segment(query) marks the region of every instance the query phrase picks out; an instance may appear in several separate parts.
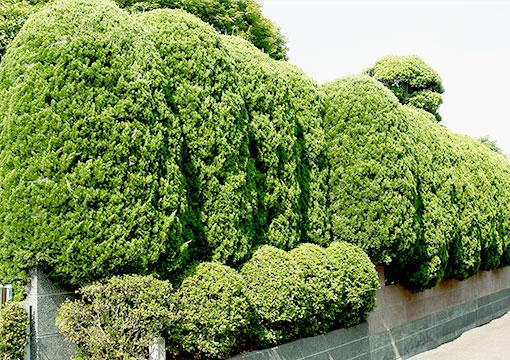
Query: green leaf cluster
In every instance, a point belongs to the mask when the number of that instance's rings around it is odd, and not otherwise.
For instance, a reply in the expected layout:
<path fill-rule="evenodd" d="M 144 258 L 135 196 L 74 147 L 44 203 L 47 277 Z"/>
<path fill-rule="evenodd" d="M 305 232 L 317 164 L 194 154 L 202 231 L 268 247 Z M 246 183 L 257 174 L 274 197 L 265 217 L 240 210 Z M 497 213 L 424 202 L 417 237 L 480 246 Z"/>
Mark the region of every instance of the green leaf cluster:
<path fill-rule="evenodd" d="M 431 121 L 432 114 L 411 106 L 402 106 L 389 90 L 368 76 L 350 76 L 325 85 L 325 125 L 330 170 L 329 193 L 333 238 L 354 242 L 366 251 L 373 261 L 387 263 L 390 282 L 402 282 L 408 289 L 418 291 L 435 286 L 443 278 L 465 279 L 482 269 L 488 270 L 507 265 L 510 251 L 509 220 L 510 166 L 504 158 L 494 153 L 472 138 L 452 133 Z"/>
<path fill-rule="evenodd" d="M 385 85 L 392 91 L 402 104 L 408 104 L 415 107 L 426 110 L 435 116 L 435 121 L 440 123 L 441 117 L 437 111 L 439 106 L 442 102 L 441 94 L 445 91 L 444 90 L 441 80 L 437 72 L 424 63 L 423 60 L 416 56 L 388 56 L 378 60 L 371 68 L 365 70 L 364 74 L 371 76 Z"/>
<path fill-rule="evenodd" d="M 29 320 L 27 312 L 23 307 L 21 303 L 14 302 L 10 302 L 0 307 L 0 360 L 23 360 L 25 357 L 25 348 L 29 340 L 29 333 L 26 332 L 29 325 Z"/>
<path fill-rule="evenodd" d="M 36 7 L 33 6 L 25 0 L 20 1 L 18 0 L 4 0 L 0 5 L 0 59 L 2 58 L 8 45 L 14 38 L 21 28 L 29 16 L 31 14 L 36 11 Z"/>
<path fill-rule="evenodd" d="M 151 276 L 135 276 L 112 277 L 106 283 L 97 283 L 81 288 L 76 294 L 80 297 L 72 301 L 68 299 L 60 306 L 56 322 L 60 332 L 64 334 L 65 338 L 77 345 L 78 359 L 148 359 L 148 348 L 153 342 L 155 338 L 161 335 L 168 325 L 173 308 L 171 299 L 172 287 L 168 281 L 159 280 Z"/>

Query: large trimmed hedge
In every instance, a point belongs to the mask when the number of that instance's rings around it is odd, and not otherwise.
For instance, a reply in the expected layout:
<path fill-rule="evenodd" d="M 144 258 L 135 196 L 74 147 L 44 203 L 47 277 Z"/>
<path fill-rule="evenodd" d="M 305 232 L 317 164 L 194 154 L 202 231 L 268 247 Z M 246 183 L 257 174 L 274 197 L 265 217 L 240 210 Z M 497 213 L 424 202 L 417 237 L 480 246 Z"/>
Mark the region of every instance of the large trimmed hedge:
<path fill-rule="evenodd" d="M 168 138 L 166 122 L 172 116 L 166 105 L 164 90 L 167 80 L 161 72 L 162 62 L 156 48 L 142 26 L 111 2 L 70 0 L 60 2 L 32 16 L 12 43 L 2 60 L 0 74 L 0 115 L 2 122 L 0 137 L 0 202 L 2 267 L 1 276 L 25 278 L 17 269 L 38 265 L 48 273 L 51 279 L 60 283 L 76 285 L 95 279 L 128 272 L 148 273 L 156 270 L 164 274 L 169 271 L 181 245 L 174 233 L 180 231 L 174 214 L 181 200 L 168 179 L 178 176 L 172 166 L 167 166 Z"/>
<path fill-rule="evenodd" d="M 213 258 L 223 262 L 238 263 L 248 252 L 253 230 L 251 209 L 253 205 L 248 189 L 252 176 L 247 174 L 247 165 L 249 160 L 246 130 L 246 111 L 236 83 L 235 69 L 215 29 L 193 16 L 181 10 L 162 9 L 140 14 L 137 18 L 149 27 L 154 42 L 164 62 L 165 75 L 168 79 L 166 90 L 168 107 L 175 116 L 169 128 L 169 137 L 177 140 L 169 146 L 169 151 L 177 152 L 176 162 L 185 180 L 186 211 L 178 214 L 184 230 L 184 240 L 187 244 L 189 257 L 194 261 L 203 261 Z"/>
<path fill-rule="evenodd" d="M 509 220 L 510 164 L 501 156 L 491 151 L 475 140 L 463 135 L 454 134 L 431 121 L 431 114 L 411 106 L 402 106 L 389 90 L 367 76 L 352 76 L 324 85 L 326 106 L 325 123 L 331 175 L 329 179 L 333 238 L 354 242 L 367 251 L 372 261 L 388 263 L 388 274 L 391 282 L 401 282 L 409 289 L 418 291 L 435 286 L 442 277 L 464 279 L 475 274 L 480 269 L 489 270 L 508 264 L 509 252 Z"/>
<path fill-rule="evenodd" d="M 239 80 L 240 91 L 245 103 L 248 117 L 249 165 L 253 169 L 255 182 L 253 187 L 249 189 L 251 196 L 256 198 L 257 202 L 253 209 L 253 216 L 255 223 L 253 246 L 268 244 L 283 249 L 291 249 L 304 242 L 311 242 L 325 245 L 329 243 L 326 190 L 327 165 L 325 160 L 324 133 L 322 126 L 322 113 L 323 109 L 317 84 L 296 67 L 286 62 L 274 61 L 243 39 L 229 36 L 222 36 L 222 40 L 234 60 Z"/>

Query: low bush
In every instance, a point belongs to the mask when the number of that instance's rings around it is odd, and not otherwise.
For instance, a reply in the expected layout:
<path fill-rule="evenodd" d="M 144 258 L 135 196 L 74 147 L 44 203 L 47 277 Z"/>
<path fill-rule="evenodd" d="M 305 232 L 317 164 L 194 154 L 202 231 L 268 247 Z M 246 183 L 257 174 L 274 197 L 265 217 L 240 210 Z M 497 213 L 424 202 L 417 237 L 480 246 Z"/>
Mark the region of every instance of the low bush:
<path fill-rule="evenodd" d="M 296 263 L 304 280 L 305 290 L 301 293 L 305 294 L 304 303 L 307 314 L 303 319 L 299 335 L 306 336 L 311 336 L 328 331 L 333 328 L 346 327 L 360 323 L 365 319 L 368 312 L 374 308 L 375 292 L 378 286 L 376 271 L 368 256 L 357 246 L 343 242 L 333 242 L 327 249 L 313 244 L 303 244 L 289 253 Z"/>
<path fill-rule="evenodd" d="M 192 354 L 197 357 L 223 358 L 239 347 L 249 328 L 253 317 L 253 310 L 246 295 L 246 283 L 236 270 L 221 264 L 209 262 L 200 264 L 197 268 L 195 274 L 185 279 L 174 295 L 174 302 L 175 306 L 171 324 L 168 330 L 169 347 L 175 355 L 183 354 Z"/>
<path fill-rule="evenodd" d="M 241 275 L 246 279 L 248 297 L 252 302 L 258 317 L 265 330 L 261 337 L 261 342 L 269 344 L 275 344 L 282 341 L 294 339 L 299 336 L 303 320 L 306 315 L 304 304 L 306 296 L 304 282 L 300 269 L 288 252 L 266 245 L 257 250 L 252 257 L 241 269 Z"/>
<path fill-rule="evenodd" d="M 98 283 L 81 288 L 78 292 L 79 298 L 75 300 L 67 300 L 61 305 L 57 318 L 57 325 L 66 338 L 77 345 L 78 359 L 148 359 L 148 348 L 153 342 L 154 338 L 160 336 L 169 323 L 172 306 L 171 302 L 172 288 L 168 282 L 156 279 L 152 276 L 135 276 L 113 277 L 104 283 Z"/>
<path fill-rule="evenodd" d="M 21 304 L 16 302 L 12 303 L 8 303 L 0 309 L 0 360 L 20 360 L 24 359 L 25 353 L 25 346 L 27 345 L 29 336 L 27 329 L 29 322 L 28 314 Z"/>
<path fill-rule="evenodd" d="M 262 340 L 273 344 L 305 336 L 313 336 L 333 328 L 350 326 L 365 320 L 368 312 L 373 309 L 375 302 L 375 291 L 378 286 L 377 277 L 373 264 L 365 253 L 359 247 L 343 242 L 334 242 L 326 249 L 314 244 L 303 244 L 288 253 L 270 246 L 265 246 L 257 251 L 251 260 L 244 265 L 241 271 L 247 282 L 249 299 L 253 302 L 258 318 L 265 328 Z"/>

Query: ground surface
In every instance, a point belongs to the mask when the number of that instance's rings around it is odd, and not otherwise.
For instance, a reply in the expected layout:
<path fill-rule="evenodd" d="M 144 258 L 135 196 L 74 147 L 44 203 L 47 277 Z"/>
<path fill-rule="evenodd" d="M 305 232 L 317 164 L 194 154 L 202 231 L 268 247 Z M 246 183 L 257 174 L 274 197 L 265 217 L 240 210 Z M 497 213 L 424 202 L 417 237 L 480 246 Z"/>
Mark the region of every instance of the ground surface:
<path fill-rule="evenodd" d="M 501 360 L 506 360 L 510 359 L 510 312 L 500 318 L 496 319 L 485 325 L 466 332 L 454 341 L 444 344 L 437 348 L 423 353 L 411 358 L 411 360 L 426 360 L 430 359 L 437 360 Z"/>

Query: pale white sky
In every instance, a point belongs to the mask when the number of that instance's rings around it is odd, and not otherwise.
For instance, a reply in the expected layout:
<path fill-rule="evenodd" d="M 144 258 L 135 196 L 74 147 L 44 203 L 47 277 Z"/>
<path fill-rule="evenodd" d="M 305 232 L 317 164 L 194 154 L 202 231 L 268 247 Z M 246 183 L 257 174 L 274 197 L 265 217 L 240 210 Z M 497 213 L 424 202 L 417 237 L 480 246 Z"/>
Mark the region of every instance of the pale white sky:
<path fill-rule="evenodd" d="M 290 62 L 298 66 L 321 84 L 349 74 L 357 74 L 374 63 L 378 58 L 388 55 L 418 55 L 442 77 L 445 92 L 439 112 L 443 118 L 442 124 L 453 131 L 476 137 L 487 135 L 498 143 L 505 153 L 510 154 L 510 1 L 442 0 L 429 1 L 407 0 L 394 1 L 382 0 L 376 1 L 360 0 L 356 1 L 338 0 L 260 0 L 265 15 L 281 28 L 282 32 L 288 39 Z"/>

